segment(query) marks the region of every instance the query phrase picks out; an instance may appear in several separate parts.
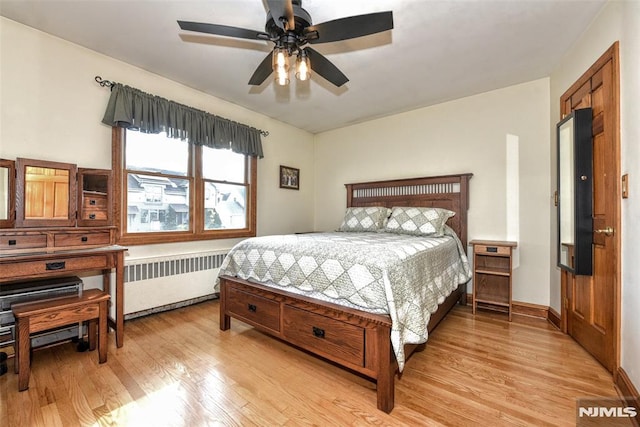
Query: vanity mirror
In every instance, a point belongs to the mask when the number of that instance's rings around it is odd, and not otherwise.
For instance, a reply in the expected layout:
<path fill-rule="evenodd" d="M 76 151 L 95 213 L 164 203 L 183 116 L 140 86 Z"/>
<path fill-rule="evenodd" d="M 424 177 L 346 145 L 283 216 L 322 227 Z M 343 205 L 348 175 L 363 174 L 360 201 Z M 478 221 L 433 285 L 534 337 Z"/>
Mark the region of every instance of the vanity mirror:
<path fill-rule="evenodd" d="M 592 108 L 576 109 L 557 124 L 557 185 L 558 205 L 557 209 L 558 219 L 558 266 L 576 275 L 592 275 L 592 251 L 593 235 L 592 202 L 593 182 L 592 129 Z"/>
<path fill-rule="evenodd" d="M 77 168 L 75 164 L 64 163 L 22 158 L 16 158 L 16 227 L 45 227 L 74 226 L 76 221 L 76 176 Z"/>
<path fill-rule="evenodd" d="M 14 187 L 15 167 L 13 161 L 9 160 L 0 159 L 0 228 L 8 228 L 13 227 L 14 221 Z"/>

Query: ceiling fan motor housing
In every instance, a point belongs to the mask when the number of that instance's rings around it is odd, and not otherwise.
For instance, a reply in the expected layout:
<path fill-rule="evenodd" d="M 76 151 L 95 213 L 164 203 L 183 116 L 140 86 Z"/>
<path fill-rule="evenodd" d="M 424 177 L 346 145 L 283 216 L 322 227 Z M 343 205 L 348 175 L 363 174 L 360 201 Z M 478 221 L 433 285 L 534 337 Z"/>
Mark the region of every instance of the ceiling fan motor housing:
<path fill-rule="evenodd" d="M 293 1 L 293 12 L 295 25 L 295 29 L 288 29 L 297 34 L 303 34 L 304 27 L 305 28 L 312 25 L 312 20 L 310 14 L 306 10 L 301 7 L 301 1 Z M 272 15 L 271 10 L 267 14 L 267 20 L 265 26 L 265 31 L 275 37 L 280 36 L 282 31 L 279 26 L 277 26 Z"/>

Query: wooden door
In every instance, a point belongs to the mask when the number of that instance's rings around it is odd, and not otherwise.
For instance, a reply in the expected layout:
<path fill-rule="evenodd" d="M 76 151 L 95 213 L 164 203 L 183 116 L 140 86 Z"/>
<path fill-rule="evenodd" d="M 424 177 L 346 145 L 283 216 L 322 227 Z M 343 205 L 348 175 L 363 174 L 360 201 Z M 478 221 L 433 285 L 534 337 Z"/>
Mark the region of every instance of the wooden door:
<path fill-rule="evenodd" d="M 591 107 L 593 112 L 593 228 L 593 274 L 589 276 L 562 274 L 562 287 L 565 298 L 563 316 L 566 320 L 567 332 L 611 372 L 617 369 L 619 350 L 620 272 L 620 199 L 619 178 L 620 174 L 618 45 L 617 41 L 561 98 L 561 110 L 564 115 L 575 109 Z"/>

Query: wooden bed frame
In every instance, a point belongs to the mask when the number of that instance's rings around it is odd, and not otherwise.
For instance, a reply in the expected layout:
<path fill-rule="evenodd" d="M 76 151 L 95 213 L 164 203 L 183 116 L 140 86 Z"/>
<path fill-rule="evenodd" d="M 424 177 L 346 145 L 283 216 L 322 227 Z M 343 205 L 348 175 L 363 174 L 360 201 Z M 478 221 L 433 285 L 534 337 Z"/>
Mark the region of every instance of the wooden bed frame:
<path fill-rule="evenodd" d="M 234 277 L 221 275 L 220 280 L 220 330 L 229 330 L 231 316 L 253 326 L 257 329 L 363 375 L 377 383 L 377 408 L 388 413 L 394 408 L 394 381 L 397 365 L 390 340 L 391 320 L 388 315 L 378 315 L 309 298 Z M 351 184 L 347 184 L 347 207 L 376 206 L 410 206 L 441 207 L 457 212 L 447 223 L 454 229 L 466 249 L 467 241 L 467 216 L 470 174 L 454 175 Z M 436 313 L 432 314 L 428 327 L 430 333 L 457 302 L 466 305 L 466 284 L 462 284 L 442 303 Z M 411 345 L 404 348 L 407 360 L 417 345 Z"/>

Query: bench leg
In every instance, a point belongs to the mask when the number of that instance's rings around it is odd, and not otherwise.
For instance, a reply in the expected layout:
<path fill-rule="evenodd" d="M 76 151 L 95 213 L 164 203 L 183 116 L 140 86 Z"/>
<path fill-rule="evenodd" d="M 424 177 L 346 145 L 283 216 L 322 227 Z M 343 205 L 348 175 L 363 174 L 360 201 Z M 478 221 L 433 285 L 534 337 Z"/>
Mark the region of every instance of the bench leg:
<path fill-rule="evenodd" d="M 98 343 L 99 363 L 105 363 L 107 360 L 107 336 L 108 332 L 107 321 L 107 301 L 104 301 L 99 304 L 98 332 Z M 94 342 L 95 340 L 95 332 L 94 334 Z"/>
<path fill-rule="evenodd" d="M 27 390 L 29 386 L 30 370 L 30 323 L 28 318 L 16 319 L 16 327 L 17 331 L 16 338 L 16 355 L 14 363 L 18 373 L 18 385 L 19 391 Z"/>

